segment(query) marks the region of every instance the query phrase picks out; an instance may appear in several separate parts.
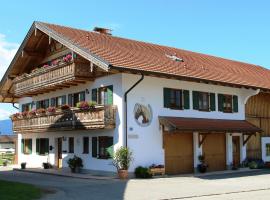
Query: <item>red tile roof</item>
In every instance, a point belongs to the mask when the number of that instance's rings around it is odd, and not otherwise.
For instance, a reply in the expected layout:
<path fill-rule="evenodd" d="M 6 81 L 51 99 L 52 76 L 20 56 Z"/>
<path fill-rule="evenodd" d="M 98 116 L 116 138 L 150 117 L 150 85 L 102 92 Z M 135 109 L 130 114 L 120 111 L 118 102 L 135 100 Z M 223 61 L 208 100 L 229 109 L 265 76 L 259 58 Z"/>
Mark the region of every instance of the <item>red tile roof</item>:
<path fill-rule="evenodd" d="M 130 70 L 139 70 L 143 71 L 176 76 L 184 78 L 189 78 L 230 84 L 253 87 L 257 88 L 270 89 L 270 71 L 262 67 L 255 65 L 239 62 L 185 50 L 148 43 L 121 38 L 89 31 L 82 30 L 56 25 L 41 23 L 42 25 L 55 32 L 60 36 L 66 38 L 72 43 L 80 47 L 89 51 L 93 54 L 105 60 L 111 65 L 115 67 L 119 67 Z M 175 55 L 179 58 L 183 59 L 183 62 L 178 62 L 171 59 L 165 55 Z"/>
<path fill-rule="evenodd" d="M 199 131 L 220 132 L 234 132 L 249 133 L 259 132 L 263 131 L 259 128 L 244 120 L 234 120 L 212 119 L 194 118 L 172 117 L 159 117 L 159 119 L 160 123 L 166 126 L 168 126 L 174 129 L 174 130 L 187 131 Z"/>

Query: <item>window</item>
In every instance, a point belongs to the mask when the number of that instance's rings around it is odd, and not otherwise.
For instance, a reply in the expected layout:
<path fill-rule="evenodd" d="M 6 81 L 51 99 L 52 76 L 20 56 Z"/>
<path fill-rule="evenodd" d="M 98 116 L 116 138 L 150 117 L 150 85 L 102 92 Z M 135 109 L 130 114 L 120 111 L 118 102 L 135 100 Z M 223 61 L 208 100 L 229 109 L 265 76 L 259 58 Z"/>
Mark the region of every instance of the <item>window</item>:
<path fill-rule="evenodd" d="M 83 137 L 83 154 L 88 154 L 89 152 L 89 137 Z"/>
<path fill-rule="evenodd" d="M 215 97 L 215 93 L 202 92 L 196 91 L 194 91 L 192 92 L 193 96 L 193 108 L 194 110 L 205 111 L 214 111 L 216 110 Z"/>
<path fill-rule="evenodd" d="M 113 137 L 105 136 L 102 136 L 98 137 L 92 137 L 92 157 L 95 157 L 101 159 L 107 159 L 112 158 L 113 150 Z"/>
<path fill-rule="evenodd" d="M 69 137 L 68 144 L 69 142 L 69 153 L 74 153 L 74 137 Z"/>
<path fill-rule="evenodd" d="M 267 143 L 266 146 L 266 156 L 270 156 L 270 143 Z"/>
<path fill-rule="evenodd" d="M 28 103 L 26 104 L 22 104 L 22 112 L 26 111 L 30 111 L 32 107 L 32 103 Z"/>
<path fill-rule="evenodd" d="M 49 138 L 37 138 L 36 141 L 36 153 L 39 155 L 45 155 L 49 154 Z"/>
<path fill-rule="evenodd" d="M 62 105 L 66 104 L 66 95 L 62 95 L 64 96 L 54 97 L 56 98 L 51 98 L 51 106 L 56 107 L 60 107 Z"/>
<path fill-rule="evenodd" d="M 168 88 L 164 88 L 163 94 L 164 96 L 164 106 L 165 108 L 178 109 L 189 109 L 189 91 L 187 90 L 174 89 Z"/>
<path fill-rule="evenodd" d="M 37 100 L 36 107 L 37 109 L 42 108 L 47 109 L 49 106 L 49 99 L 44 100 L 38 101 Z"/>
<path fill-rule="evenodd" d="M 218 103 L 219 111 L 227 113 L 238 112 L 238 97 L 235 95 L 218 94 Z"/>
<path fill-rule="evenodd" d="M 85 91 L 82 91 L 82 92 L 71 94 L 68 95 L 68 104 L 73 107 L 75 107 L 77 104 L 78 103 L 82 101 L 85 101 Z"/>
<path fill-rule="evenodd" d="M 22 139 L 21 142 L 21 149 L 23 154 L 31 154 L 32 152 L 32 139 Z"/>
<path fill-rule="evenodd" d="M 92 101 L 99 103 L 97 104 L 106 105 L 112 105 L 113 103 L 113 86 L 112 85 L 108 86 L 99 88 L 92 89 Z"/>

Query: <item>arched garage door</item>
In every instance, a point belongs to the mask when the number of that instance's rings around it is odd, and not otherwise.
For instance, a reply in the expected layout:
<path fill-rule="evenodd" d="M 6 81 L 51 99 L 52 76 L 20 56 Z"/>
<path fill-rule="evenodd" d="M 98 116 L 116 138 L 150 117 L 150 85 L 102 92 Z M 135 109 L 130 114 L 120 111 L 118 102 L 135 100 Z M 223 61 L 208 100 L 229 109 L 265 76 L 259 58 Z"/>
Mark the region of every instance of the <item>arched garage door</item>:
<path fill-rule="evenodd" d="M 193 134 L 191 133 L 165 133 L 164 136 L 165 161 L 165 170 L 166 174 L 175 174 L 192 173 L 194 168 L 193 165 Z"/>
<path fill-rule="evenodd" d="M 225 170 L 226 168 L 226 137 L 224 133 L 212 133 L 207 135 L 202 147 L 203 153 L 204 157 L 205 155 L 205 160 L 208 165 L 208 167 L 207 171 L 218 171 Z"/>

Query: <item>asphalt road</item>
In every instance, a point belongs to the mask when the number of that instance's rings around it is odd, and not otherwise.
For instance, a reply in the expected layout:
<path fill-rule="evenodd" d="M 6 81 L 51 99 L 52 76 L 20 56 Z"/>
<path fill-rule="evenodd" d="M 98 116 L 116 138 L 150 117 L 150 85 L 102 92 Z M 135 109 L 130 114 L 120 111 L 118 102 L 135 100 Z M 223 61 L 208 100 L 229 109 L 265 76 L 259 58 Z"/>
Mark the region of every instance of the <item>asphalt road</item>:
<path fill-rule="evenodd" d="M 45 200 L 96 200 L 100 199 L 104 200 L 108 199 L 112 200 L 131 199 L 131 200 L 142 199 L 148 200 L 155 199 L 192 199 L 196 200 L 231 199 L 241 200 L 248 199 L 269 199 L 270 193 L 270 170 L 263 170 L 265 171 L 250 172 L 228 175 L 213 175 L 199 178 L 191 177 L 184 177 L 162 178 L 150 179 L 146 180 L 134 179 L 128 181 L 112 180 L 89 180 L 38 174 L 22 172 L 8 171 L 0 171 L 0 179 L 34 184 L 42 188 L 46 192 L 42 199 Z"/>

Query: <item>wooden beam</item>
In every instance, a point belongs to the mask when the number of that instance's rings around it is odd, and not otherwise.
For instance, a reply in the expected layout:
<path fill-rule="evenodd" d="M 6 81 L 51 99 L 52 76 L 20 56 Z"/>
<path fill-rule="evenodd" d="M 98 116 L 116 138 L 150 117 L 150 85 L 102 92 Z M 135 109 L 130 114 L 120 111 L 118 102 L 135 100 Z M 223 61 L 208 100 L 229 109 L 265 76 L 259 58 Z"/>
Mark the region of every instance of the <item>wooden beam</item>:
<path fill-rule="evenodd" d="M 44 57 L 43 53 L 38 52 L 34 50 L 31 50 L 25 49 L 24 52 L 27 56 L 32 57 L 42 57 L 40 58 Z"/>
<path fill-rule="evenodd" d="M 248 135 L 248 136 L 245 140 L 244 138 L 244 134 L 243 137 L 244 140 L 243 141 L 243 146 L 245 146 L 245 145 L 253 135 L 257 135 L 255 134 L 252 134 Z"/>
<path fill-rule="evenodd" d="M 207 136 L 207 134 L 200 134 L 198 135 L 199 139 L 199 147 L 201 147 L 201 146 L 204 142 Z M 202 136 L 202 140 L 201 137 L 200 136 Z"/>

